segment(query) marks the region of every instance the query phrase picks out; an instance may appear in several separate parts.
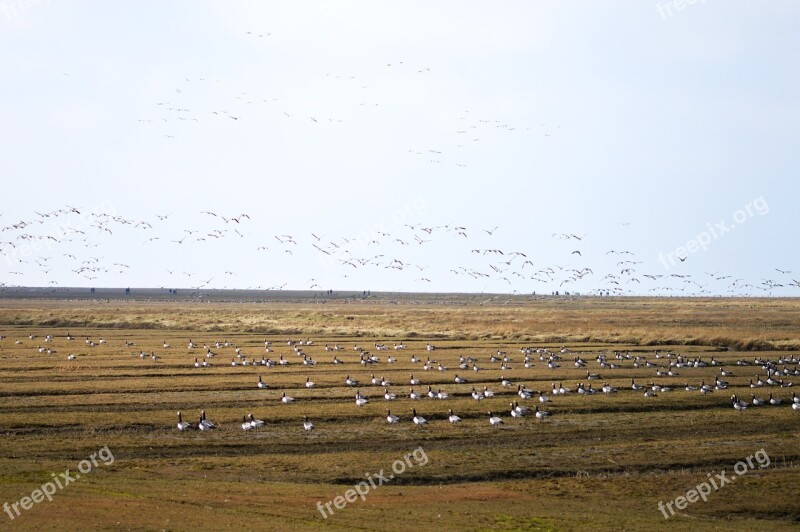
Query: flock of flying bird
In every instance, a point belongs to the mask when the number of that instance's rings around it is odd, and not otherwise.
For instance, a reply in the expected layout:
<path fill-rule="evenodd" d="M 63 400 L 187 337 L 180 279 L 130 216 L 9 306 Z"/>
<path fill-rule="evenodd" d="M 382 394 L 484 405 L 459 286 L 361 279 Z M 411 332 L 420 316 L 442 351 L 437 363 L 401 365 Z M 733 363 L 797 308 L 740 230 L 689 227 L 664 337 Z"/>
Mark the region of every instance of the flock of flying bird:
<path fill-rule="evenodd" d="M 682 256 L 674 269 L 652 268 L 637 251 L 610 246 L 603 254 L 597 236 L 566 232 L 553 233 L 548 249 L 523 249 L 505 239 L 503 227 L 484 228 L 458 223 L 427 223 L 427 208 L 420 199 L 395 212 L 392 223 L 381 222 L 371 227 L 358 226 L 353 234 L 333 236 L 313 230 L 262 229 L 271 225 L 255 213 L 221 212 L 209 208 L 143 217 L 119 215 L 111 204 L 93 208 L 66 206 L 50 211 L 33 211 L 29 216 L 3 224 L 0 212 L 0 253 L 7 267 L 0 281 L 0 290 L 38 283 L 59 291 L 68 286 L 124 286 L 149 284 L 195 289 L 228 288 L 270 290 L 287 288 L 312 290 L 381 288 L 388 291 L 400 284 L 407 291 L 431 292 L 440 284 L 458 284 L 466 292 L 557 293 L 588 293 L 598 295 L 766 295 L 791 293 L 800 283 L 793 271 L 777 268 L 758 281 L 722 272 L 689 272 Z M 225 81 L 214 76 L 182 77 L 167 97 L 153 103 L 153 114 L 137 119 L 144 131 L 159 124 L 162 136 L 174 138 L 211 119 L 235 127 L 249 121 L 278 129 L 282 120 L 298 121 L 309 129 L 359 120 L 365 110 L 382 108 L 371 92 L 374 85 L 412 79 L 425 83 L 437 68 L 398 59 L 362 69 L 363 74 L 319 73 L 320 79 L 343 89 L 336 92 L 347 120 L 310 111 L 298 112 L 286 107 L 291 104 L 257 86 L 228 89 Z M 532 134 L 546 139 L 559 132 L 560 124 L 515 125 L 465 110 L 452 117 L 451 137 L 441 138 L 441 145 L 400 149 L 433 164 L 467 165 L 470 155 L 492 135 Z M 250 30 L 239 36 L 242 44 L 260 52 L 272 50 L 272 31 Z M 252 269 L 242 273 L 238 264 L 269 263 L 270 279 L 265 285 L 255 280 Z M 304 282 L 280 273 L 302 270 L 310 277 Z M 169 268 L 154 267 L 150 257 L 156 253 Z M 189 266 L 199 263 L 191 251 L 203 254 L 202 266 Z M 369 286 L 377 279 L 381 287 Z"/>
<path fill-rule="evenodd" d="M 610 249 L 604 255 L 611 271 L 596 271 L 597 264 L 568 266 L 569 260 L 590 261 L 590 257 L 579 248 L 589 236 L 558 232 L 550 238 L 568 243 L 558 262 L 527 250 L 511 249 L 495 244 L 502 227 L 476 229 L 455 223 L 428 225 L 419 222 L 398 224 L 391 228 L 376 228 L 348 237 L 331 237 L 314 231 L 306 235 L 256 230 L 257 216 L 246 213 L 224 213 L 207 210 L 197 212 L 193 227 L 181 227 L 174 214 L 160 214 L 150 219 L 124 217 L 109 209 L 80 209 L 69 205 L 52 211 L 34 212 L 32 217 L 0 226 L 0 251 L 9 269 L 2 290 L 21 285 L 27 278 L 48 278 L 53 291 L 60 285 L 129 284 L 137 281 L 138 273 L 151 270 L 150 260 L 134 274 L 136 258 L 149 253 L 172 253 L 180 260 L 183 249 L 194 247 L 211 254 L 237 248 L 245 256 L 291 271 L 294 264 L 317 260 L 319 276 L 309 279 L 306 286 L 291 286 L 296 289 L 323 290 L 334 284 L 357 282 L 362 272 L 381 273 L 388 285 L 400 279 L 426 292 L 444 277 L 464 279 L 465 291 L 481 291 L 489 283 L 506 287 L 506 292 L 525 293 L 569 292 L 593 285 L 587 292 L 602 295 L 658 294 L 695 295 L 768 295 L 778 289 L 800 288 L 800 283 L 790 270 L 775 268 L 773 278 L 752 282 L 718 271 L 694 275 L 690 273 L 659 273 L 643 271 L 644 261 L 632 250 Z M 158 274 L 161 284 L 199 289 L 240 287 L 235 259 L 203 273 L 174 265 Z M 285 280 L 269 285 L 247 286 L 247 289 L 266 290 L 284 289 L 289 283 Z M 421 264 L 419 258 L 438 264 L 435 268 L 427 264 Z M 116 258 L 106 257 L 110 249 Z M 115 239 L 123 241 L 121 249 Z"/>

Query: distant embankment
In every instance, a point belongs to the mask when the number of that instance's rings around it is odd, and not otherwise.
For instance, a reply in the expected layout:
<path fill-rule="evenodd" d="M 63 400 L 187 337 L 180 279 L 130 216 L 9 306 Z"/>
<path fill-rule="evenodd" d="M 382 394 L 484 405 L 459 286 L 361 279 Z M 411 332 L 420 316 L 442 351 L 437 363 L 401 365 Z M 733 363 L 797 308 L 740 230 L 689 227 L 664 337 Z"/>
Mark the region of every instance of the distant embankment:
<path fill-rule="evenodd" d="M 43 328 L 151 329 L 232 334 L 253 333 L 282 338 L 302 336 L 331 341 L 347 337 L 371 337 L 401 340 L 421 337 L 460 340 L 496 340 L 500 346 L 513 342 L 522 344 L 556 346 L 579 342 L 619 345 L 621 349 L 673 346 L 705 346 L 741 350 L 800 350 L 800 299 L 672 298 L 567 298 L 454 294 L 387 294 L 335 293 L 326 299 L 310 297 L 308 292 L 274 291 L 264 300 L 234 290 L 242 299 L 228 300 L 221 291 L 214 291 L 213 297 L 181 298 L 150 298 L 138 293 L 107 298 L 97 290 L 93 297 L 0 297 L 0 325 Z"/>

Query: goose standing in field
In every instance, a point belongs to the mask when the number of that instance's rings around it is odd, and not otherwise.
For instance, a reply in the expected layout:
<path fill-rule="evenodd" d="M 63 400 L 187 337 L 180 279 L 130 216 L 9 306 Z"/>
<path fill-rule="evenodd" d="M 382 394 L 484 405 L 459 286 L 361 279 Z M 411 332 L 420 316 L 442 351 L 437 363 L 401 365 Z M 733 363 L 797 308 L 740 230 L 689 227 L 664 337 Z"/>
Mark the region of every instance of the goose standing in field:
<path fill-rule="evenodd" d="M 751 401 L 753 406 L 762 406 L 766 404 L 766 401 L 762 399 L 757 398 L 754 394 L 751 394 Z"/>
<path fill-rule="evenodd" d="M 494 392 L 488 389 L 485 385 L 482 393 L 485 398 L 489 398 L 494 396 Z"/>
<path fill-rule="evenodd" d="M 453 413 L 452 409 L 448 409 L 448 421 L 453 424 L 457 424 L 457 423 L 461 422 L 461 418 Z"/>
<path fill-rule="evenodd" d="M 347 375 L 345 380 L 345 384 L 349 386 L 356 386 L 359 384 L 357 380 L 352 379 L 349 375 Z"/>
<path fill-rule="evenodd" d="M 541 392 L 538 398 L 538 399 L 540 403 L 545 403 L 550 402 L 550 398 L 542 393 Z"/>
<path fill-rule="evenodd" d="M 201 431 L 216 429 L 217 425 L 213 422 L 206 419 L 206 414 L 204 410 L 200 414 L 200 419 L 198 427 Z"/>
<path fill-rule="evenodd" d="M 617 392 L 617 388 L 613 387 L 607 383 L 604 383 L 602 389 L 603 393 L 609 394 Z"/>
<path fill-rule="evenodd" d="M 421 384 L 420 383 L 419 379 L 414 378 L 413 373 L 412 375 L 411 373 L 409 382 L 412 386 L 417 385 Z"/>
<path fill-rule="evenodd" d="M 415 392 L 413 388 L 410 388 L 409 398 L 413 400 L 416 400 L 421 398 L 421 395 Z"/>
<path fill-rule="evenodd" d="M 455 373 L 454 382 L 458 384 L 462 384 L 467 382 L 465 378 L 460 377 L 456 374 Z"/>
<path fill-rule="evenodd" d="M 303 429 L 309 432 L 315 429 L 314 424 L 308 420 L 308 416 L 304 416 Z"/>
<path fill-rule="evenodd" d="M 355 398 L 355 405 L 361 407 L 368 403 L 368 399 L 362 395 L 357 391 Z"/>
<path fill-rule="evenodd" d="M 392 393 L 389 392 L 388 388 L 384 388 L 384 396 L 385 400 L 396 400 L 396 394 Z"/>
<path fill-rule="evenodd" d="M 284 404 L 289 404 L 294 402 L 295 400 L 294 398 L 287 396 L 285 392 L 282 393 L 281 402 Z"/>
<path fill-rule="evenodd" d="M 399 422 L 399 417 L 390 413 L 392 412 L 388 408 L 387 410 L 387 414 L 386 419 L 389 424 L 395 424 Z"/>
<path fill-rule="evenodd" d="M 412 408 L 412 413 L 413 415 L 412 420 L 417 426 L 421 426 L 427 424 L 427 420 L 421 416 L 417 415 L 416 410 Z"/>
<path fill-rule="evenodd" d="M 796 411 L 800 411 L 800 403 L 796 402 L 793 402 L 791 406 L 792 406 L 792 409 Z"/>
<path fill-rule="evenodd" d="M 193 430 L 195 427 L 191 423 L 183 421 L 181 412 L 177 413 L 179 420 L 177 424 L 177 429 L 180 431 Z"/>
<path fill-rule="evenodd" d="M 518 412 L 519 414 L 524 415 L 528 414 L 530 410 L 528 407 L 524 406 L 520 406 L 517 401 L 515 401 L 511 403 L 512 409 Z"/>
<path fill-rule="evenodd" d="M 769 399 L 768 400 L 771 405 L 779 405 L 783 403 L 782 399 L 778 398 L 774 398 L 770 392 L 769 397 Z"/>
<path fill-rule="evenodd" d="M 631 381 L 631 388 L 635 391 L 641 391 L 645 387 L 641 385 L 636 383 L 635 382 L 633 378 Z"/>
<path fill-rule="evenodd" d="M 750 406 L 749 404 L 738 399 L 736 395 L 733 395 L 731 398 L 733 408 L 741 412 L 745 410 Z"/>
<path fill-rule="evenodd" d="M 252 428 L 256 430 L 264 426 L 265 426 L 265 421 L 260 419 L 255 419 L 253 414 L 251 412 L 249 415 L 249 421 L 251 425 Z"/>
<path fill-rule="evenodd" d="M 262 381 L 262 377 L 263 376 L 259 375 L 257 385 L 258 389 L 266 389 L 269 387 L 268 384 Z"/>
<path fill-rule="evenodd" d="M 496 416 L 490 411 L 489 413 L 488 411 L 489 419 L 489 423 L 493 426 L 497 426 L 504 423 L 502 419 L 500 417 Z"/>
<path fill-rule="evenodd" d="M 539 409 L 538 404 L 535 408 L 535 416 L 536 418 L 541 420 L 550 415 L 550 411 L 544 411 Z"/>
<path fill-rule="evenodd" d="M 480 392 L 476 391 L 474 387 L 472 389 L 471 395 L 474 400 L 478 400 L 479 401 L 484 399 L 486 397 Z"/>

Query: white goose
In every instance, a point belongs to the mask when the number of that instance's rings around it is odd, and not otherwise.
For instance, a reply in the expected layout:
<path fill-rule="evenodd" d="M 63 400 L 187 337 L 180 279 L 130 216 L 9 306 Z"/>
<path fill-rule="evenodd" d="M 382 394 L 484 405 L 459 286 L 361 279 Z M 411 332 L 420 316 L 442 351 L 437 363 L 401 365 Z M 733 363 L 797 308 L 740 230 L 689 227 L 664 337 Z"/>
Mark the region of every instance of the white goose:
<path fill-rule="evenodd" d="M 313 388 L 315 385 L 315 383 L 309 379 L 311 378 L 309 377 L 306 378 L 305 387 L 308 388 Z"/>
<path fill-rule="evenodd" d="M 386 419 L 389 424 L 395 424 L 399 422 L 399 417 L 395 415 L 391 414 L 390 410 L 387 409 L 387 415 Z"/>
<path fill-rule="evenodd" d="M 216 429 L 217 425 L 213 422 L 206 419 L 206 415 L 204 409 L 200 415 L 200 419 L 198 427 L 201 431 Z"/>
<path fill-rule="evenodd" d="M 191 423 L 182 421 L 182 416 L 181 411 L 177 413 L 179 420 L 177 424 L 177 429 L 180 431 L 193 430 L 195 427 Z"/>
<path fill-rule="evenodd" d="M 420 383 L 419 379 L 414 378 L 413 373 L 412 375 L 411 373 L 409 382 L 412 386 L 417 385 L 421 384 Z"/>
<path fill-rule="evenodd" d="M 453 413 L 452 409 L 449 409 L 448 412 L 449 416 L 448 417 L 448 421 L 453 424 L 457 424 L 457 423 L 461 422 L 461 418 Z"/>
<path fill-rule="evenodd" d="M 749 404 L 738 399 L 736 395 L 733 395 L 731 398 L 733 408 L 741 412 L 745 410 L 750 406 Z"/>
<path fill-rule="evenodd" d="M 282 393 L 281 402 L 284 404 L 289 404 L 294 402 L 295 400 L 294 398 L 287 396 L 285 392 Z"/>
<path fill-rule="evenodd" d="M 257 430 L 257 429 L 262 427 L 265 425 L 265 421 L 260 419 L 255 419 L 253 414 L 251 412 L 249 415 L 249 421 L 251 425 L 252 428 Z"/>
<path fill-rule="evenodd" d="M 361 393 L 357 391 L 355 401 L 356 406 L 357 406 L 361 407 L 368 403 L 368 399 L 360 394 Z"/>
<path fill-rule="evenodd" d="M 535 416 L 536 418 L 541 420 L 550 415 L 550 411 L 544 411 L 539 409 L 538 404 L 535 408 Z"/>
<path fill-rule="evenodd" d="M 762 406 L 766 404 L 766 401 L 762 399 L 757 398 L 754 394 L 751 394 L 752 401 L 752 405 L 755 406 Z"/>
<path fill-rule="evenodd" d="M 529 407 L 524 406 L 520 406 L 518 402 L 514 401 L 512 404 L 513 409 L 520 413 L 524 415 L 527 415 L 530 411 Z"/>
<path fill-rule="evenodd" d="M 489 423 L 493 426 L 497 426 L 505 423 L 503 421 L 500 417 L 496 416 L 490 411 L 489 413 L 488 411 L 489 419 Z"/>
<path fill-rule="evenodd" d="M 413 415 L 412 420 L 417 426 L 421 426 L 427 424 L 427 420 L 421 416 L 417 415 L 416 410 L 412 408 L 412 413 Z"/>
<path fill-rule="evenodd" d="M 243 420 L 241 424 L 241 428 L 246 431 L 252 430 L 254 428 L 251 423 L 247 418 L 246 416 L 243 416 Z"/>
<path fill-rule="evenodd" d="M 260 389 L 266 389 L 269 387 L 267 383 L 263 382 L 262 379 L 261 375 L 259 375 L 258 378 L 257 387 Z"/>
<path fill-rule="evenodd" d="M 304 416 L 303 428 L 307 431 L 311 431 L 315 428 L 313 423 L 308 420 L 308 416 Z"/>
<path fill-rule="evenodd" d="M 390 393 L 388 390 L 388 388 L 384 388 L 384 396 L 385 400 L 396 400 L 396 394 Z"/>

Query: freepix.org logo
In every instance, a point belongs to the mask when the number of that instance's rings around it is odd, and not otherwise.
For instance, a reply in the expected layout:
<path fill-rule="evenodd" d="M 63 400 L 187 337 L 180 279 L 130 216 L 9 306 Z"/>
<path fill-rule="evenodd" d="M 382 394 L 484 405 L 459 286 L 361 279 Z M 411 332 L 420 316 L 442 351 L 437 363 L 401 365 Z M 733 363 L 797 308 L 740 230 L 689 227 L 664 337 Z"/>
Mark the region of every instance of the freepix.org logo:
<path fill-rule="evenodd" d="M 3 510 L 12 521 L 21 516 L 21 511 L 30 510 L 33 506 L 46 500 L 51 501 L 58 490 L 62 490 L 88 473 L 101 464 L 108 466 L 114 463 L 114 457 L 107 445 L 85 459 L 78 463 L 76 473 L 69 469 L 59 474 L 51 473 L 52 479 L 33 491 L 29 496 L 25 496 L 16 502 L 3 504 Z"/>

